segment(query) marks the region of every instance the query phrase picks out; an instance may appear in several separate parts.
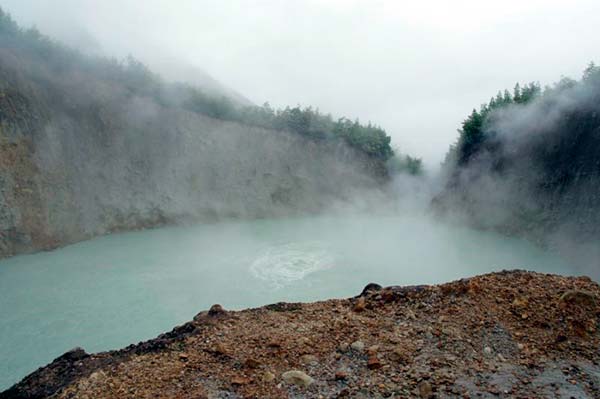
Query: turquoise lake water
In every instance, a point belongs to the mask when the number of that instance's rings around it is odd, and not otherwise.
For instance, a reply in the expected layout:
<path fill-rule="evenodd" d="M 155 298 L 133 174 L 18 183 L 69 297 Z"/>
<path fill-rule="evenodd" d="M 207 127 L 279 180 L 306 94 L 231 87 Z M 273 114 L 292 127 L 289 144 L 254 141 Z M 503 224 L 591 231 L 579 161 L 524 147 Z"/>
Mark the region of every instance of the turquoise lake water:
<path fill-rule="evenodd" d="M 26 375 L 73 347 L 80 346 L 89 352 L 115 349 L 153 337 L 191 319 L 197 313 L 218 302 L 228 309 L 241 309 L 281 301 L 307 301 L 357 295 L 369 281 L 385 285 L 404 285 L 437 283 L 488 272 L 516 268 L 563 274 L 576 274 L 575 269 L 557 255 L 546 252 L 526 242 L 489 233 L 435 223 L 423 216 L 406 217 L 390 216 L 342 216 L 225 223 L 160 229 L 101 237 L 53 251 L 11 258 L 0 262 L 0 390 L 7 388 Z"/>

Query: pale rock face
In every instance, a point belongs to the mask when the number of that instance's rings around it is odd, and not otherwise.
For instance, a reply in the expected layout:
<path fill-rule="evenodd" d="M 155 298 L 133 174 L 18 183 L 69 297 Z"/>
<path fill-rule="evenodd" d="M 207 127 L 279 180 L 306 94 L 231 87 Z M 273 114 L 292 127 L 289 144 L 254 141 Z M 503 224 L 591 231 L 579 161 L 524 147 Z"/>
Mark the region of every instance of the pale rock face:
<path fill-rule="evenodd" d="M 186 110 L 187 94 L 158 85 L 143 72 L 113 72 L 120 68 L 109 62 L 71 59 L 69 53 L 54 49 L 49 59 L 6 35 L 0 35 L 0 257 L 50 248 L 116 231 L 137 229 L 173 223 L 287 216 L 320 211 L 338 201 L 348 201 L 355 192 L 380 186 L 385 169 L 382 164 L 344 145 L 341 140 L 312 140 L 298 134 L 255 127 L 212 118 Z"/>
<path fill-rule="evenodd" d="M 265 129 L 214 119 L 177 108 L 163 107 L 149 98 L 133 97 L 117 84 L 86 75 L 66 88 L 64 82 L 38 84 L 25 72 L 6 79 L 16 88 L 6 92 L 0 104 L 0 115 L 5 116 L 0 126 L 0 257 L 53 247 L 116 231 L 137 229 L 173 223 L 240 218 L 247 219 L 312 213 L 353 197 L 354 193 L 379 186 L 371 160 L 339 142 L 317 142 L 293 133 Z M 0 77 L 16 68 L 0 51 Z M 68 90 L 69 96 L 61 101 L 50 101 L 58 90 Z"/>

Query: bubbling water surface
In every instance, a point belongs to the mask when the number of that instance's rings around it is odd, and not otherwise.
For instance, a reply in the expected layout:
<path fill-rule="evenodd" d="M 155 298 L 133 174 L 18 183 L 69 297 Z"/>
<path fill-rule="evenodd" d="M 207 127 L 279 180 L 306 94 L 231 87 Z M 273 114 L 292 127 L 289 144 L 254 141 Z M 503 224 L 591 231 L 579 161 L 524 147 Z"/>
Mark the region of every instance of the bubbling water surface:
<path fill-rule="evenodd" d="M 11 258 L 0 263 L 0 391 L 71 348 L 79 345 L 89 352 L 119 348 L 152 337 L 192 318 L 198 312 L 218 303 L 229 309 L 239 309 L 283 301 L 308 301 L 356 295 L 369 281 L 385 285 L 431 284 L 498 270 L 520 268 L 555 273 L 572 274 L 576 272 L 563 259 L 523 241 L 460 227 L 439 224 L 422 215 L 406 216 L 350 216 L 301 218 L 198 225 L 191 227 L 166 228 L 101 237 L 53 251 Z"/>

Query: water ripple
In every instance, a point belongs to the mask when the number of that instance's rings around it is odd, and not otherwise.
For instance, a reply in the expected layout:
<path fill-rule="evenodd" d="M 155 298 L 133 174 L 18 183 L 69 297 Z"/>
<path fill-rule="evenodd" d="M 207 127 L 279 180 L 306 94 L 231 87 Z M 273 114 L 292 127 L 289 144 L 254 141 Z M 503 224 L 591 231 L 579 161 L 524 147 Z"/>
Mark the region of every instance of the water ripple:
<path fill-rule="evenodd" d="M 281 288 L 295 281 L 304 279 L 307 275 L 330 268 L 334 265 L 335 258 L 332 252 L 323 243 L 311 241 L 309 242 L 296 242 L 281 244 L 269 247 L 254 260 L 250 267 L 250 271 L 254 277 L 266 281 L 275 288 Z"/>

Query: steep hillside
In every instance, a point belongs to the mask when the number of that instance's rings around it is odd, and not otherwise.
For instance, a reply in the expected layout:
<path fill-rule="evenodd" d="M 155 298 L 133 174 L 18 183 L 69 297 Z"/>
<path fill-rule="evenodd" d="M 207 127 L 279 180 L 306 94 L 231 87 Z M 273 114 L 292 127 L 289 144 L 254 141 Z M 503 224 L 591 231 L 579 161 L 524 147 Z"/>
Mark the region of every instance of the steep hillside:
<path fill-rule="evenodd" d="M 600 237 L 600 68 L 590 64 L 580 81 L 565 79 L 543 90 L 536 84 L 527 85 L 523 88 L 517 86 L 512 94 L 507 91 L 500 93 L 478 111 L 476 110 L 464 121 L 457 144 L 451 148 L 445 165 L 448 176 L 446 189 L 435 201 L 437 208 L 458 211 L 479 226 L 527 236 L 541 242 L 560 242 L 565 238 L 576 242 L 588 241 L 592 242 Z"/>
<path fill-rule="evenodd" d="M 167 84 L 131 57 L 125 62 L 83 56 L 54 42 L 34 30 L 22 30 L 0 10 L 0 257 L 40 249 L 50 248 L 112 231 L 134 229 L 174 222 L 238 217 L 253 218 L 319 211 L 337 201 L 348 200 L 356 191 L 378 187 L 387 177 L 385 162 L 393 156 L 388 137 L 381 128 L 343 119 L 336 122 L 312 109 L 288 108 L 277 112 L 269 107 L 247 107 L 227 98 L 214 98 L 191 86 Z"/>

